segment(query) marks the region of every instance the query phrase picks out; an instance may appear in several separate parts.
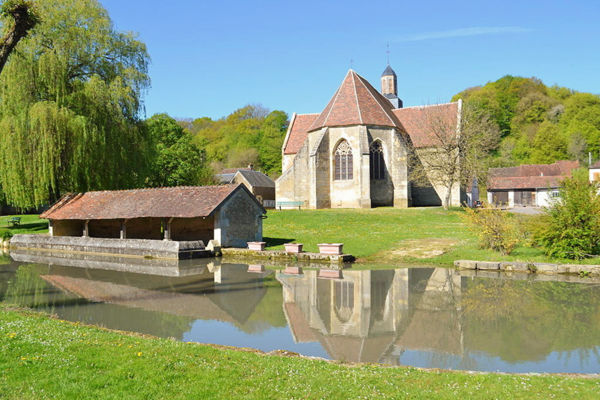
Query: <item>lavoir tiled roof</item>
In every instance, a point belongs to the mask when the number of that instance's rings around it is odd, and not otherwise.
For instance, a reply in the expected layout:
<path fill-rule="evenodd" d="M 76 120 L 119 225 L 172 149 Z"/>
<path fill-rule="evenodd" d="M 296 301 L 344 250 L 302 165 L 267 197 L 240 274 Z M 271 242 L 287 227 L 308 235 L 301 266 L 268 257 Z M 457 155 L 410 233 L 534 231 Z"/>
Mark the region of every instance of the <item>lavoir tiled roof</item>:
<path fill-rule="evenodd" d="M 177 187 L 106 191 L 93 191 L 84 193 L 70 194 L 64 196 L 48 210 L 40 215 L 41 218 L 63 220 L 125 219 L 140 218 L 168 218 L 172 217 L 183 218 L 203 217 L 208 216 L 236 190 L 248 190 L 242 185 L 221 185 L 214 186 Z"/>
<path fill-rule="evenodd" d="M 393 108 L 391 104 L 386 98 L 370 85 L 368 81 L 360 76 L 354 70 L 349 70 L 341 85 L 325 108 L 308 129 L 309 132 L 323 127 L 365 125 L 386 126 L 391 127 L 400 128 L 400 124 L 393 112 Z"/>
<path fill-rule="evenodd" d="M 437 123 L 442 122 L 452 133 L 456 132 L 459 110 L 459 102 L 425 106 L 394 109 L 389 101 L 375 89 L 363 78 L 355 72 L 350 70 L 339 88 L 324 110 L 319 114 L 296 114 L 292 119 L 284 149 L 284 154 L 296 154 L 305 142 L 309 132 L 327 126 L 340 126 L 363 125 L 388 126 L 396 128 L 410 136 L 413 144 L 416 148 L 435 146 L 436 142 L 435 135 L 431 135 L 431 126 L 433 122 Z"/>
<path fill-rule="evenodd" d="M 580 166 L 578 161 L 569 161 L 564 160 L 549 164 L 543 164 L 523 165 L 515 167 L 501 168 L 493 168 L 489 170 L 488 190 L 530 189 L 540 188 L 555 188 L 560 185 L 560 181 L 572 174 L 572 171 Z"/>

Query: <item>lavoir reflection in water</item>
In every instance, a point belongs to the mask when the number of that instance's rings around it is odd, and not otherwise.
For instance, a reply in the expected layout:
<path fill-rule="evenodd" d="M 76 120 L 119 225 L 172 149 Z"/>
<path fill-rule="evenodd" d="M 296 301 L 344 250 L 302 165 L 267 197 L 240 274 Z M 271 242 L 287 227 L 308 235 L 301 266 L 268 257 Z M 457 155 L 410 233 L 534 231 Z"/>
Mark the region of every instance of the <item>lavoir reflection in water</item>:
<path fill-rule="evenodd" d="M 68 260 L 68 266 L 23 262 L 29 258 L 21 254 L 0 267 L 0 300 L 54 313 L 63 319 L 191 341 L 257 348 L 265 351 L 284 349 L 307 355 L 342 360 L 456 369 L 517 372 L 565 372 L 596 373 L 600 371 L 600 284 L 591 280 L 587 283 L 547 282 L 535 281 L 523 275 L 464 276 L 450 269 L 343 270 L 343 279 L 318 279 L 316 271 L 306 271 L 301 275 L 285 275 L 278 271 L 250 273 L 246 264 L 220 264 L 215 260 L 156 267 L 151 274 L 139 274 L 140 266 L 114 261 L 108 264 L 112 270 L 81 268 L 73 265 L 90 266 L 90 260 Z M 39 261 L 43 259 L 37 256 L 28 259 Z"/>

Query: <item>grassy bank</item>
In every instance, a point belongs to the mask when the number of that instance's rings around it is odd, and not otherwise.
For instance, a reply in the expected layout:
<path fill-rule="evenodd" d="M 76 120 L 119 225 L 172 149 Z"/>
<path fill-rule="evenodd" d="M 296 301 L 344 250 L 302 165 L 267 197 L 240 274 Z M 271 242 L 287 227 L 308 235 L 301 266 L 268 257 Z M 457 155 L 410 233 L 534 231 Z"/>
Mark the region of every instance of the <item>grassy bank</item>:
<path fill-rule="evenodd" d="M 316 360 L 218 348 L 122 333 L 61 321 L 39 314 L 0 305 L 0 398 L 13 399 L 77 398 L 145 399 L 180 398 L 287 398 L 442 398 L 540 398 L 596 398 L 600 388 L 600 380 L 580 377 L 489 374 L 473 374 L 366 365 L 353 366 Z"/>
<path fill-rule="evenodd" d="M 48 233 L 48 221 L 44 219 L 40 219 L 38 215 L 8 215 L 0 217 L 0 239 L 7 232 L 12 234 L 25 233 Z M 13 226 L 8 222 L 11 217 L 20 217 L 21 219 L 19 226 Z"/>
<path fill-rule="evenodd" d="M 268 249 L 283 249 L 283 243 L 293 241 L 304 244 L 305 251 L 318 251 L 317 243 L 330 242 L 344 242 L 344 250 L 358 258 L 359 262 L 370 266 L 397 264 L 420 264 L 449 266 L 457 259 L 489 260 L 504 261 L 559 262 L 574 263 L 570 260 L 559 260 L 546 257 L 541 249 L 521 246 L 516 248 L 510 256 L 502 256 L 497 252 L 479 247 L 476 236 L 470 231 L 462 217 L 465 212 L 459 209 L 447 211 L 440 208 L 412 208 L 408 209 L 377 208 L 373 209 L 357 209 L 303 210 L 270 211 L 264 223 L 264 234 Z M 592 264 L 600 262 L 596 259 L 589 259 L 581 262 Z"/>

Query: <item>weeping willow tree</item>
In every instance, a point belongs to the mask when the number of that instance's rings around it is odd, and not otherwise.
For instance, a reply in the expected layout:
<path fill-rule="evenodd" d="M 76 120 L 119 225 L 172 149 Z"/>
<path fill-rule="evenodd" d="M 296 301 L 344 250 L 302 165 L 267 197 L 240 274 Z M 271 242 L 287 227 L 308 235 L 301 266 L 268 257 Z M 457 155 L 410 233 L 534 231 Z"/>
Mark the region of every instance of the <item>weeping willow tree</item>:
<path fill-rule="evenodd" d="M 143 106 L 141 98 L 150 81 L 147 74 L 148 56 L 145 45 L 136 39 L 133 34 L 116 32 L 107 13 L 96 0 L 36 0 L 36 6 L 41 20 L 34 30 L 17 45 L 0 78 L 0 181 L 7 203 L 22 207 L 31 207 L 51 202 L 67 191 L 78 191 L 135 187 L 144 179 L 149 142 L 140 118 Z"/>

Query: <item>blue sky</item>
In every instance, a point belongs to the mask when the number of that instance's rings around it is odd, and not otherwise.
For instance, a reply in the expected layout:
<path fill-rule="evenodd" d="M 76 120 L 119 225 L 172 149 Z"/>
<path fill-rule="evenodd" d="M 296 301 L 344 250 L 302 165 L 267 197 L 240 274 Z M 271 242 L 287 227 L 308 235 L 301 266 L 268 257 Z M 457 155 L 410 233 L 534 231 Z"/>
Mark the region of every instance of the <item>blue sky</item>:
<path fill-rule="evenodd" d="M 468 87 L 484 84 L 507 74 L 538 77 L 548 85 L 556 84 L 587 92 L 600 93 L 600 0 L 540 1 L 536 0 L 478 1 L 279 1 L 107 0 L 100 0 L 109 13 L 118 30 L 136 32 L 147 45 L 152 60 L 150 70 L 152 85 L 145 99 L 147 116 L 164 111 L 175 117 L 202 117 L 219 118 L 246 104 L 259 103 L 268 108 L 300 113 L 321 112 L 351 66 L 379 89 L 379 76 L 386 65 L 386 42 L 390 48 L 390 63 L 398 75 L 399 95 L 407 106 L 449 101 L 452 95 Z"/>

